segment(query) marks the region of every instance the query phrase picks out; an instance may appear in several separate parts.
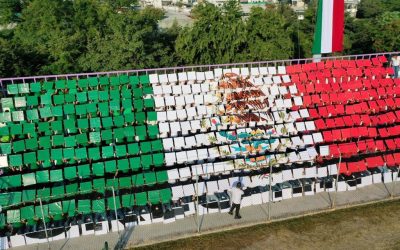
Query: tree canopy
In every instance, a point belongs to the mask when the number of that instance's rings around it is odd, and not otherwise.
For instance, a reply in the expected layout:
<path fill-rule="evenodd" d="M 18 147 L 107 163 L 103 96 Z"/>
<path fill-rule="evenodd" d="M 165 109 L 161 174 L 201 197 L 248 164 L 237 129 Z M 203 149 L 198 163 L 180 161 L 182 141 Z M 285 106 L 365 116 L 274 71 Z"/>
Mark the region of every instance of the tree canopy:
<path fill-rule="evenodd" d="M 165 14 L 162 10 L 153 8 L 136 9 L 130 7 L 138 4 L 136 0 L 0 0 L 0 77 L 46 74 L 69 73 L 161 67 L 191 64 L 210 64 L 310 57 L 316 18 L 316 1 L 310 1 L 309 7 L 304 14 L 304 20 L 297 20 L 297 15 L 287 4 L 269 5 L 265 8 L 255 7 L 245 16 L 238 1 L 231 0 L 219 7 L 206 2 L 197 5 L 192 11 L 193 25 L 182 28 L 175 24 L 169 29 L 161 29 L 158 24 Z M 359 6 L 359 10 L 355 18 L 346 15 L 345 34 L 345 50 L 340 54 L 356 54 L 400 50 L 400 37 L 397 33 L 400 28 L 400 6 L 397 0 L 363 0 Z"/>

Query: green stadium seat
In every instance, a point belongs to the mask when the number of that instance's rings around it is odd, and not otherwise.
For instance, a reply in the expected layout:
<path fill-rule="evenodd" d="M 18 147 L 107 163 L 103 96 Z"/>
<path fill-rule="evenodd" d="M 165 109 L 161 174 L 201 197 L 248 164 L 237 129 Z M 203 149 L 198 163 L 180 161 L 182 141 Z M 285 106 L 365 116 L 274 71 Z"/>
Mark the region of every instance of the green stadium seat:
<path fill-rule="evenodd" d="M 149 75 L 142 75 L 138 78 L 140 79 L 140 83 L 143 85 L 144 84 L 149 84 L 150 82 Z"/>
<path fill-rule="evenodd" d="M 100 178 L 98 179 L 94 179 L 93 182 L 93 189 L 97 191 L 99 193 L 103 194 L 105 193 L 105 189 L 106 185 L 105 180 L 104 178 Z"/>
<path fill-rule="evenodd" d="M 103 162 L 99 162 L 97 163 L 93 163 L 92 166 L 92 171 L 93 175 L 97 176 L 99 177 L 104 176 L 104 164 Z"/>
<path fill-rule="evenodd" d="M 36 167 L 37 158 L 36 156 L 36 152 L 27 152 L 29 153 L 24 153 L 23 158 L 24 164 L 27 165 L 34 165 Z"/>
<path fill-rule="evenodd" d="M 134 157 L 129 159 L 130 165 L 130 169 L 131 167 L 132 171 L 138 171 L 141 167 L 141 162 L 140 157 Z"/>
<path fill-rule="evenodd" d="M 121 208 L 121 204 L 119 198 L 119 196 L 116 196 L 115 199 L 115 203 L 114 201 L 114 197 L 111 197 L 107 198 L 107 205 L 110 210 L 115 211 L 116 209 L 120 209 Z"/>
<path fill-rule="evenodd" d="M 100 77 L 99 80 L 100 85 L 109 85 L 109 78 L 107 77 Z"/>
<path fill-rule="evenodd" d="M 24 151 L 25 151 L 25 140 L 21 140 L 19 141 L 15 141 L 12 143 L 13 149 L 13 153 L 18 153 Z"/>
<path fill-rule="evenodd" d="M 22 108 L 26 107 L 26 98 L 24 97 L 15 97 L 14 100 L 14 106 L 17 108 Z"/>
<path fill-rule="evenodd" d="M 79 191 L 80 189 L 81 194 L 91 193 L 93 188 L 92 183 L 91 181 L 87 181 L 83 182 L 80 182 L 79 187 Z"/>
<path fill-rule="evenodd" d="M 20 223 L 21 219 L 20 214 L 20 210 L 18 209 L 14 209 L 16 210 L 7 210 L 7 223 L 10 223 L 15 225 L 16 223 Z"/>
<path fill-rule="evenodd" d="M 148 172 L 144 173 L 145 184 L 148 186 L 151 186 L 157 183 L 156 174 L 153 172 Z"/>
<path fill-rule="evenodd" d="M 11 143 L 0 143 L 0 154 L 11 154 Z"/>
<path fill-rule="evenodd" d="M 9 187 L 11 188 L 18 187 L 22 186 L 21 175 L 17 174 L 18 175 L 13 175 L 7 176 L 8 178 L 7 182 L 8 186 Z"/>
<path fill-rule="evenodd" d="M 55 134 L 64 134 L 63 127 L 63 125 L 62 121 L 54 121 L 50 123 L 51 129 L 54 135 Z"/>
<path fill-rule="evenodd" d="M 97 87 L 99 82 L 98 81 L 97 77 L 91 77 L 89 78 L 88 79 L 89 87 Z"/>
<path fill-rule="evenodd" d="M 164 154 L 162 153 L 158 153 L 153 155 L 153 160 L 154 166 L 159 167 L 163 166 L 164 162 Z"/>
<path fill-rule="evenodd" d="M 67 201 L 62 201 L 62 213 L 67 214 L 70 216 L 76 215 L 75 214 L 76 209 L 75 200 L 65 200 Z"/>
<path fill-rule="evenodd" d="M 69 91 L 69 93 L 75 93 L 76 91 L 77 86 L 76 81 L 75 79 L 69 79 L 71 80 L 67 80 L 67 87 Z"/>
<path fill-rule="evenodd" d="M 78 87 L 84 89 L 84 90 L 88 88 L 88 83 L 89 85 L 88 79 L 79 79 L 78 82 Z"/>
<path fill-rule="evenodd" d="M 159 204 L 160 202 L 160 195 L 159 190 L 153 190 L 148 192 L 148 198 L 149 202 L 153 205 Z"/>
<path fill-rule="evenodd" d="M 47 81 L 42 84 L 42 89 L 47 92 L 51 92 L 50 93 L 54 92 L 54 82 L 47 82 Z"/>
<path fill-rule="evenodd" d="M 132 187 L 131 178 L 129 177 L 120 177 L 119 180 L 119 188 L 121 189 L 126 188 L 130 188 Z"/>
<path fill-rule="evenodd" d="M 153 159 L 152 155 L 141 155 L 141 164 L 144 170 L 150 169 L 150 168 L 153 164 Z"/>
<path fill-rule="evenodd" d="M 76 193 L 79 191 L 78 186 L 78 184 L 76 183 L 71 183 L 73 184 L 69 184 L 65 186 L 66 194 L 67 195 L 73 197 L 75 197 Z"/>
<path fill-rule="evenodd" d="M 56 135 L 52 136 L 52 143 L 54 147 L 56 147 L 64 145 L 64 136 L 62 135 Z"/>
<path fill-rule="evenodd" d="M 119 186 L 118 179 L 114 178 L 110 179 L 107 179 L 106 181 L 106 185 L 107 189 L 111 189 L 112 186 L 114 189 L 118 189 Z"/>
<path fill-rule="evenodd" d="M 135 201 L 137 202 L 135 202 L 137 206 L 144 206 L 146 205 L 148 201 L 147 200 L 147 194 L 146 192 L 142 192 L 140 193 L 136 193 L 135 196 Z"/>
<path fill-rule="evenodd" d="M 49 172 L 48 170 L 44 170 L 42 171 L 37 171 L 35 172 L 36 176 L 36 181 L 38 184 L 43 183 L 48 183 L 49 181 Z"/>
<path fill-rule="evenodd" d="M 108 173 L 115 173 L 117 169 L 117 165 L 115 160 L 112 160 L 104 162 L 105 166 L 105 172 Z"/>
<path fill-rule="evenodd" d="M 41 83 L 39 82 L 33 82 L 29 84 L 31 94 L 32 93 L 40 93 L 42 88 L 41 85 Z"/>
<path fill-rule="evenodd" d="M 121 196 L 122 204 L 123 207 L 127 208 L 131 207 L 135 205 L 135 199 L 134 194 L 125 194 Z"/>
<path fill-rule="evenodd" d="M 165 171 L 160 171 L 156 172 L 157 182 L 157 183 L 161 184 L 167 182 L 168 180 L 168 178 L 167 171 L 163 170 Z"/>
<path fill-rule="evenodd" d="M 17 122 L 24 121 L 25 119 L 24 112 L 22 111 L 13 111 L 12 114 L 12 119 L 15 123 L 16 120 Z"/>
<path fill-rule="evenodd" d="M 171 202 L 172 198 L 172 194 L 171 189 L 167 188 L 165 189 L 161 189 L 159 193 L 160 193 L 161 201 L 163 203 L 167 203 Z"/>
<path fill-rule="evenodd" d="M 110 158 L 114 156 L 114 147 L 112 146 L 103 146 L 102 149 L 102 157 L 103 159 Z"/>
<path fill-rule="evenodd" d="M 66 104 L 63 106 L 64 112 L 64 114 L 67 115 L 71 115 L 76 113 L 75 106 L 74 104 Z"/>
<path fill-rule="evenodd" d="M 162 151 L 163 149 L 163 145 L 161 140 L 155 140 L 151 142 L 152 151 L 155 152 Z"/>
<path fill-rule="evenodd" d="M 42 150 L 38 150 L 38 152 L 37 157 L 39 161 L 46 161 L 50 159 L 50 153 L 49 149 L 44 149 Z"/>
<path fill-rule="evenodd" d="M 114 126 L 119 127 L 123 127 L 125 125 L 125 121 L 124 116 L 120 115 L 122 116 L 117 116 L 113 118 Z"/>
<path fill-rule="evenodd" d="M 121 90 L 122 98 L 126 99 L 124 100 L 129 100 L 131 103 L 132 105 L 132 90 L 128 88 L 122 88 Z"/>
<path fill-rule="evenodd" d="M 144 185 L 144 177 L 142 173 L 132 176 L 132 181 L 135 187 L 140 187 Z"/>
<path fill-rule="evenodd" d="M 92 213 L 91 212 L 91 204 L 90 200 L 86 199 L 87 200 L 78 200 L 78 212 L 84 215 Z"/>
<path fill-rule="evenodd" d="M 18 90 L 19 94 L 28 94 L 30 92 L 29 85 L 28 83 L 20 83 L 22 84 L 18 84 Z"/>
<path fill-rule="evenodd" d="M 96 147 L 97 148 L 89 148 L 88 151 L 88 155 L 89 159 L 94 160 L 92 161 L 96 161 L 100 159 L 101 159 L 100 153 L 100 149 Z"/>
<path fill-rule="evenodd" d="M 65 194 L 65 189 L 64 185 L 59 185 L 61 186 L 53 186 L 51 189 L 51 193 L 52 199 L 56 199 L 63 198 Z"/>
<path fill-rule="evenodd" d="M 54 104 L 52 102 L 52 95 L 49 93 L 47 93 L 40 96 L 40 104 L 43 105 L 50 105 Z"/>
<path fill-rule="evenodd" d="M 47 135 L 51 134 L 50 128 L 50 124 L 47 122 L 39 122 L 38 127 L 38 132 L 43 133 Z"/>
<path fill-rule="evenodd" d="M 63 105 L 65 102 L 65 98 L 64 94 L 57 94 L 59 95 L 54 95 L 53 98 L 53 103 L 56 105 Z"/>
<path fill-rule="evenodd" d="M 23 165 L 22 160 L 22 155 L 18 154 L 16 155 L 9 155 L 9 165 L 12 167 L 18 167 Z"/>
<path fill-rule="evenodd" d="M 25 206 L 27 207 L 22 207 L 20 210 L 20 216 L 21 220 L 26 220 L 28 225 L 35 225 L 36 223 L 35 219 L 35 215 L 34 206 Z"/>
<path fill-rule="evenodd" d="M 36 130 L 35 125 L 34 123 L 24 123 L 23 126 L 23 133 L 25 134 L 29 134 L 31 135 L 35 134 Z"/>
<path fill-rule="evenodd" d="M 62 202 L 56 202 L 48 204 L 49 210 L 49 215 L 56 221 L 62 220 L 63 218 L 63 213 Z"/>
<path fill-rule="evenodd" d="M 15 95 L 18 94 L 18 85 L 16 84 L 8 84 L 7 87 L 7 93 L 11 95 Z"/>
<path fill-rule="evenodd" d="M 63 159 L 63 149 L 61 148 L 57 148 L 59 149 L 51 149 L 51 160 L 56 161 L 62 161 Z"/>
<path fill-rule="evenodd" d="M 36 96 L 27 96 L 26 98 L 27 106 L 30 106 L 35 107 L 39 105 L 38 97 Z"/>
<path fill-rule="evenodd" d="M 90 169 L 90 165 L 88 164 L 84 164 L 86 165 L 81 165 L 77 167 L 78 171 L 78 173 L 79 177 L 83 179 L 88 178 L 90 177 L 91 173 Z"/>
<path fill-rule="evenodd" d="M 49 188 L 42 188 L 37 190 L 37 197 L 41 199 L 43 200 L 41 201 L 49 201 L 50 199 L 51 189 Z"/>
<path fill-rule="evenodd" d="M 63 159 L 67 160 L 71 160 L 74 159 L 75 153 L 75 149 L 71 147 L 72 148 L 64 148 L 63 151 Z"/>
<path fill-rule="evenodd" d="M 104 199 L 98 199 L 96 200 L 92 200 L 92 211 L 95 213 L 105 213 L 105 203 Z"/>
<path fill-rule="evenodd" d="M 139 154 L 140 150 L 139 152 L 139 144 L 137 143 L 131 143 L 127 145 L 128 154 L 131 155 L 135 155 Z"/>
<path fill-rule="evenodd" d="M 82 133 L 84 134 L 79 134 L 75 136 L 76 142 L 78 144 L 84 146 L 88 145 L 88 137 L 86 133 Z"/>
<path fill-rule="evenodd" d="M 130 84 L 134 86 L 140 85 L 139 84 L 139 77 L 137 76 L 130 76 L 129 79 Z"/>
<path fill-rule="evenodd" d="M 76 100 L 76 95 L 73 93 L 71 93 L 71 89 L 70 88 L 70 92 L 64 95 L 64 99 L 66 104 L 65 103 L 65 107 L 66 105 L 74 103 Z"/>
<path fill-rule="evenodd" d="M 141 153 L 143 154 L 150 153 L 152 151 L 151 142 L 149 141 L 144 141 L 146 142 L 141 142 L 140 145 Z"/>
<path fill-rule="evenodd" d="M 127 153 L 126 145 L 118 145 L 116 146 L 115 147 L 115 152 L 117 157 L 126 157 Z"/>
<path fill-rule="evenodd" d="M 22 202 L 31 202 L 35 201 L 36 197 L 36 189 L 24 189 L 22 192 Z"/>
<path fill-rule="evenodd" d="M 76 145 L 76 138 L 73 134 L 72 136 L 69 136 L 64 138 L 65 146 L 66 147 L 75 147 Z"/>
<path fill-rule="evenodd" d="M 75 166 L 70 166 L 72 167 L 65 167 L 64 170 L 64 178 L 71 181 L 71 180 L 75 180 L 77 177 L 77 171 Z"/>
<path fill-rule="evenodd" d="M 2 112 L 4 113 L 0 113 L 0 122 L 6 123 L 11 121 L 11 113 L 9 112 Z"/>
<path fill-rule="evenodd" d="M 100 129 L 101 127 L 101 122 L 100 118 L 96 117 L 97 118 L 91 118 L 90 121 L 90 127 L 93 129 Z"/>
<path fill-rule="evenodd" d="M 61 90 L 65 89 L 66 87 L 66 80 L 57 80 L 55 83 L 55 88 Z"/>
<path fill-rule="evenodd" d="M 120 171 L 124 173 L 128 172 L 129 168 L 130 168 L 128 159 L 121 159 L 117 161 L 118 169 Z"/>
<path fill-rule="evenodd" d="M 14 105 L 13 98 L 1 98 L 1 105 L 3 110 L 8 109 L 14 109 Z"/>
<path fill-rule="evenodd" d="M 63 173 L 62 169 L 58 169 L 54 170 L 51 170 L 50 173 L 50 182 L 58 182 L 63 181 Z"/>

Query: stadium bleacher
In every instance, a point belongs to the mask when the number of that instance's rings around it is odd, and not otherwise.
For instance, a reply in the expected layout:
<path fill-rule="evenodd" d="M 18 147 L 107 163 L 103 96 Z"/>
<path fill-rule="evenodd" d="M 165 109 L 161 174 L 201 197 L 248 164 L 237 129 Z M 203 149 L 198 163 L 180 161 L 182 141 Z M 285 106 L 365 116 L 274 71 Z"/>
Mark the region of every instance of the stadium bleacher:
<path fill-rule="evenodd" d="M 0 226 L 3 238 L 8 235 L 13 246 L 37 243 L 89 234 L 99 235 L 131 226 L 162 222 L 167 223 L 192 215 L 229 211 L 229 190 L 239 180 L 245 187 L 242 206 L 256 205 L 326 191 L 350 191 L 373 183 L 399 181 L 398 168 L 400 161 L 400 80 L 389 78 L 394 72 L 383 55 L 369 59 L 355 60 L 328 60 L 316 63 L 262 67 L 220 68 L 202 72 L 186 72 L 140 75 L 133 74 L 103 75 L 85 78 L 71 76 L 48 81 L 44 80 L 14 82 L 6 85 L 6 96 L 1 98 L 0 129 L 0 167 L 3 172 L 0 176 Z M 199 196 L 199 207 L 195 205 L 195 196 Z"/>

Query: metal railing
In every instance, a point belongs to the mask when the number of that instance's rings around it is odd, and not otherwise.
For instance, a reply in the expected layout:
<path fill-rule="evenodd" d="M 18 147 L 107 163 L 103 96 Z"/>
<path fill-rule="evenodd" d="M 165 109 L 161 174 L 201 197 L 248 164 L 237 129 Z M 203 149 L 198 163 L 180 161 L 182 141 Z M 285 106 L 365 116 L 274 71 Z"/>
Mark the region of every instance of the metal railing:
<path fill-rule="evenodd" d="M 97 76 L 97 77 L 104 76 L 117 76 L 126 74 L 131 75 L 148 74 L 152 74 L 156 73 L 160 74 L 184 72 L 195 71 L 208 71 L 219 68 L 251 67 L 286 66 L 298 64 L 310 63 L 314 61 L 314 58 L 304 58 L 302 59 L 274 60 L 272 61 L 247 62 L 239 63 L 215 64 L 209 65 L 196 65 L 190 66 L 172 67 L 148 69 L 124 70 L 116 71 L 94 72 L 68 74 L 52 75 L 32 76 L 22 77 L 0 78 L 0 85 L 2 88 L 9 83 L 25 83 L 63 79 L 75 79 Z M 334 56 L 320 58 L 321 61 L 336 60 L 346 60 L 369 59 L 379 56 L 390 56 L 394 54 L 399 54 L 400 52 L 383 52 L 380 53 L 352 55 Z"/>

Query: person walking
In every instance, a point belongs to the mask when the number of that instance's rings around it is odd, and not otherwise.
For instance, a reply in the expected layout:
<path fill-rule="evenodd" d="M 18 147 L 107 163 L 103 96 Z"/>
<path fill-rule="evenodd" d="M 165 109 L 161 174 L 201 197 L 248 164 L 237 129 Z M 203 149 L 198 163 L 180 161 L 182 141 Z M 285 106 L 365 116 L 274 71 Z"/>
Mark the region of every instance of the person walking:
<path fill-rule="evenodd" d="M 399 75 L 398 74 L 399 70 L 400 58 L 398 55 L 393 55 L 391 59 L 393 68 L 394 70 L 394 77 L 395 79 L 398 78 Z"/>
<path fill-rule="evenodd" d="M 235 214 L 235 219 L 241 219 L 241 217 L 239 213 L 242 196 L 244 193 L 241 188 L 241 182 L 239 182 L 235 185 L 237 186 L 233 188 L 231 193 L 232 195 L 232 199 L 231 197 L 232 204 L 229 213 L 231 215 L 233 214 L 233 210 L 236 209 Z"/>

